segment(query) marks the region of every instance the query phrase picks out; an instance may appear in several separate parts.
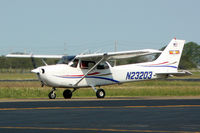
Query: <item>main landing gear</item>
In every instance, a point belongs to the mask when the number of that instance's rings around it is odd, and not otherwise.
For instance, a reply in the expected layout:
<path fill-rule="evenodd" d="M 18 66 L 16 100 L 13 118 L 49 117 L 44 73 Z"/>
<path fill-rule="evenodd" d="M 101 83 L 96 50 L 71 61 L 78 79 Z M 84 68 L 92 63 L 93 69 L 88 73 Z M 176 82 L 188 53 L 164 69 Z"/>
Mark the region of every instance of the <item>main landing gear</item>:
<path fill-rule="evenodd" d="M 96 92 L 97 99 L 98 98 L 104 98 L 105 96 L 105 91 L 102 89 L 98 89 Z"/>
<path fill-rule="evenodd" d="M 96 93 L 97 98 L 104 98 L 105 96 L 105 92 L 102 88 L 98 89 L 97 89 L 93 86 L 91 86 Z M 63 93 L 63 97 L 66 99 L 71 99 L 73 92 L 77 90 L 77 88 L 74 88 L 73 91 L 72 91 L 68 89 L 66 89 Z M 56 89 L 57 88 L 53 87 L 51 92 L 50 92 L 48 96 L 49 96 L 49 99 L 55 99 L 56 97 L 56 92 L 55 94 Z"/>
<path fill-rule="evenodd" d="M 96 93 L 97 98 L 104 98 L 105 96 L 105 92 L 102 88 L 98 89 L 97 89 L 93 86 L 91 86 Z"/>
<path fill-rule="evenodd" d="M 72 96 L 72 91 L 68 89 L 66 89 L 63 93 L 63 97 L 66 99 L 70 99 Z"/>

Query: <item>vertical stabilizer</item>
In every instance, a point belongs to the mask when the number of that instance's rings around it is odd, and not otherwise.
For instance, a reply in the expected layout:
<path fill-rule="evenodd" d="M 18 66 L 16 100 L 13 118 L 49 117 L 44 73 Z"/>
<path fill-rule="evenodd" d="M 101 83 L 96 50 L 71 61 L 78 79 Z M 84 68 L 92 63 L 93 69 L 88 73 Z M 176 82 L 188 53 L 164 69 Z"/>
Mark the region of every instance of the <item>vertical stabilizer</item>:
<path fill-rule="evenodd" d="M 185 41 L 186 40 L 180 40 L 172 39 L 170 43 L 169 43 L 161 54 L 154 62 L 155 63 L 161 64 L 165 66 L 170 69 L 171 68 L 173 68 L 173 70 L 177 70 L 179 64 L 183 49 Z M 174 69 L 175 68 L 177 69 Z"/>

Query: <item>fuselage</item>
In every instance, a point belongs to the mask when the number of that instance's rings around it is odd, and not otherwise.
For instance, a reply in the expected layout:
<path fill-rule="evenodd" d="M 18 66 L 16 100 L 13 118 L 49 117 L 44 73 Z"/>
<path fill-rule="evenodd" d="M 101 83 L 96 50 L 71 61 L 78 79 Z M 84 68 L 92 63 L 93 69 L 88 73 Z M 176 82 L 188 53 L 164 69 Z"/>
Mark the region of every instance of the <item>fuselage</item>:
<path fill-rule="evenodd" d="M 93 70 L 76 86 L 73 86 L 88 72 L 89 68 L 81 68 L 79 64 L 75 67 L 65 64 L 60 64 L 54 65 L 44 66 L 37 68 L 39 73 L 40 79 L 44 84 L 51 87 L 55 87 L 60 88 L 58 87 L 69 88 L 74 87 L 76 88 L 92 86 L 99 86 L 112 84 L 116 84 L 135 81 L 148 80 L 160 78 L 165 78 L 155 74 L 155 70 L 157 72 L 164 70 L 156 67 L 147 67 L 149 63 L 145 63 L 133 64 L 116 66 L 112 67 L 107 61 L 106 63 L 106 67 L 102 68 L 98 68 L 98 67 Z"/>

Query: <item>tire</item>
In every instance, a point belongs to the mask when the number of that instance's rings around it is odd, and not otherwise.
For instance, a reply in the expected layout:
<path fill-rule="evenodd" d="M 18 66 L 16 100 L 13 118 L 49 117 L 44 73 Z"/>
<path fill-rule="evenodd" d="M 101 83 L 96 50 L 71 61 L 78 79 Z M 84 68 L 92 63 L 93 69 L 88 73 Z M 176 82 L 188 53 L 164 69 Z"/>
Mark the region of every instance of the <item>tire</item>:
<path fill-rule="evenodd" d="M 55 99 L 56 97 L 56 92 L 55 94 L 52 90 L 48 95 L 49 99 Z"/>
<path fill-rule="evenodd" d="M 105 91 L 102 89 L 98 89 L 96 93 L 97 98 L 104 98 L 105 96 Z"/>
<path fill-rule="evenodd" d="M 70 99 L 72 97 L 72 93 L 71 90 L 68 89 L 63 92 L 63 97 L 66 99 Z"/>

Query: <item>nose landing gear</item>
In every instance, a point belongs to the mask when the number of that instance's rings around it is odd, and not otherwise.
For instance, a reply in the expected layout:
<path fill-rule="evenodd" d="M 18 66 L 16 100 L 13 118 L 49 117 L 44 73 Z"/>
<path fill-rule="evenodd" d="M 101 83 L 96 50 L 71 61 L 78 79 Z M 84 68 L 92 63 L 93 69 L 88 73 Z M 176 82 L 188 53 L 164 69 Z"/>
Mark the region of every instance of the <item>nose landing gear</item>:
<path fill-rule="evenodd" d="M 55 94 L 56 88 L 53 87 L 51 92 L 48 94 L 50 100 L 51 99 L 55 99 L 56 97 L 56 92 Z"/>

